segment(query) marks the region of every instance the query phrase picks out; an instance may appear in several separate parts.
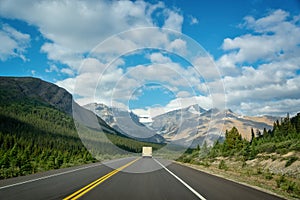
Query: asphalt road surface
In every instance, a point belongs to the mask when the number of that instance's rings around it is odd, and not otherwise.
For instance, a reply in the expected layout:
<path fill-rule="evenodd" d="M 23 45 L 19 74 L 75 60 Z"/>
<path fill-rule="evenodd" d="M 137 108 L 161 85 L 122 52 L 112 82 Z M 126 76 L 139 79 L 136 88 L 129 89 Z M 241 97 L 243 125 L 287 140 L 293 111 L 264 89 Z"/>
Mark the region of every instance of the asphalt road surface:
<path fill-rule="evenodd" d="M 278 200 L 282 198 L 271 195 L 243 185 L 239 184 L 180 165 L 167 160 L 151 158 L 142 158 L 131 157 L 111 161 L 104 163 L 97 163 L 75 168 L 59 170 L 22 177 L 4 180 L 0 181 L 0 199 L 11 200 L 55 199 L 106 199 L 111 200 L 115 199 L 146 200 L 161 200 L 159 199 L 172 200 L 180 199 L 187 200 L 191 199 L 224 200 L 249 200 Z"/>

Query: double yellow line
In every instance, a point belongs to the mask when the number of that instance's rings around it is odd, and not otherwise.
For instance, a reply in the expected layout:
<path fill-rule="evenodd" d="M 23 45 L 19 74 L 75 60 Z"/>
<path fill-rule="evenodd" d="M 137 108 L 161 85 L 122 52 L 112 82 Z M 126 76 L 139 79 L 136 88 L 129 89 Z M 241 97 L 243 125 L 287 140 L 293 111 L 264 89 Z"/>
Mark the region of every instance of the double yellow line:
<path fill-rule="evenodd" d="M 130 162 L 125 165 L 118 168 L 109 173 L 94 181 L 88 185 L 84 187 L 72 194 L 64 198 L 63 200 L 71 200 L 69 199 L 75 200 L 79 198 L 97 186 L 103 182 L 117 173 L 122 170 L 129 166 L 141 158 L 138 158 Z"/>

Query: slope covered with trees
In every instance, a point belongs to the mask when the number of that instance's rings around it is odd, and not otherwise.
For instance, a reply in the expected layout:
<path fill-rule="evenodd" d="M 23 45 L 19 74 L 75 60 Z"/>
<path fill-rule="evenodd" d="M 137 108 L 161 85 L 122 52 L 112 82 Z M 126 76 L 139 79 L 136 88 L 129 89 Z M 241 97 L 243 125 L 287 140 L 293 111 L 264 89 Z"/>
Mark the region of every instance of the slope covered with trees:
<path fill-rule="evenodd" d="M 199 145 L 197 149 L 189 149 L 179 160 L 183 158 L 191 152 L 194 151 L 206 152 L 205 155 L 206 157 L 231 156 L 242 156 L 246 160 L 255 158 L 257 154 L 266 152 L 267 153 L 271 153 L 275 152 L 281 154 L 286 153 L 290 151 L 300 151 L 300 112 L 295 117 L 291 118 L 288 116 L 279 121 L 274 122 L 273 129 L 269 130 L 264 129 L 262 134 L 258 129 L 255 133 L 252 129 L 252 137 L 250 141 L 248 141 L 241 136 L 237 128 L 233 127 L 230 131 L 226 130 L 225 136 L 225 140 L 223 142 L 217 141 L 211 148 L 207 147 L 205 143 L 200 149 Z M 203 153 L 200 155 L 204 155 Z"/>
<path fill-rule="evenodd" d="M 0 179 L 30 174 L 32 173 L 87 163 L 96 161 L 95 156 L 99 159 L 108 159 L 114 156 L 124 154 L 129 151 L 137 153 L 141 152 L 142 146 L 153 146 L 155 150 L 159 148 L 163 145 L 139 142 L 122 136 L 109 127 L 99 118 L 99 124 L 109 131 L 105 133 L 85 127 L 87 135 L 83 139 L 86 145 L 92 145 L 93 148 L 88 149 L 92 151 L 93 157 L 83 144 L 77 133 L 74 122 L 70 112 L 72 100 L 72 96 L 64 90 L 54 85 L 35 78 L 16 78 L 0 77 Z"/>
<path fill-rule="evenodd" d="M 295 151 L 300 151 L 300 131 L 299 127 L 300 119 L 300 112 L 296 116 L 290 119 L 289 115 L 285 118 L 279 121 L 274 122 L 273 129 L 269 130 L 264 129 L 263 133 L 257 130 L 255 134 L 252 129 L 252 137 L 251 141 L 247 141 L 243 139 L 236 128 L 234 126 L 230 131 L 226 131 L 225 140 L 223 143 L 216 142 L 216 143 L 212 148 L 208 156 L 214 157 L 215 156 L 229 156 L 238 155 L 242 156 L 246 159 L 253 159 L 259 153 L 271 153 L 275 152 L 280 154 L 284 154 L 294 150 Z"/>

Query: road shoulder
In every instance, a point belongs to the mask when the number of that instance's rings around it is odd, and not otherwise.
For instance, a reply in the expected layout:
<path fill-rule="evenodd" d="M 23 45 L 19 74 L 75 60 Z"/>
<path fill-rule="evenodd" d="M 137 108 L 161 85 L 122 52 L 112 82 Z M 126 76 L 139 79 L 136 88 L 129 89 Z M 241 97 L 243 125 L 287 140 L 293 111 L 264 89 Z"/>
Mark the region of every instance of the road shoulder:
<path fill-rule="evenodd" d="M 198 165 L 194 165 L 189 163 L 184 163 L 176 161 L 173 161 L 173 162 L 182 166 L 188 167 L 202 172 L 205 173 L 231 181 L 248 187 L 264 192 L 281 198 L 287 199 L 287 198 L 287 197 L 280 195 L 264 188 L 259 187 L 254 185 L 252 185 L 248 183 L 237 180 L 225 175 L 225 173 L 219 173 L 215 171 L 210 170 L 206 168 L 202 167 Z M 295 200 L 297 199 L 295 198 L 288 198 L 288 199 Z"/>

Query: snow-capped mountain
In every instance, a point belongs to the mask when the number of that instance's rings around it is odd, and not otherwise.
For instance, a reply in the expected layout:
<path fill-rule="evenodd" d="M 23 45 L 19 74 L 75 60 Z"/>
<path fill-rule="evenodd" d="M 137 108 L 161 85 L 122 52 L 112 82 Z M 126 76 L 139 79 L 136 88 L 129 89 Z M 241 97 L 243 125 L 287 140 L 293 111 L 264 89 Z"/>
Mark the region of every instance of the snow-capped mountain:
<path fill-rule="evenodd" d="M 230 130 L 233 126 L 237 127 L 241 135 L 245 138 L 249 140 L 251 136 L 251 129 L 262 131 L 264 128 L 268 129 L 272 128 L 273 122 L 279 118 L 267 116 L 254 117 L 244 116 L 240 116 L 229 109 L 221 111 L 215 108 L 214 109 L 206 110 L 197 105 L 193 105 L 182 109 L 176 110 L 157 116 L 152 119 L 151 127 L 160 134 L 168 141 L 184 145 L 193 147 L 199 144 L 201 145 L 204 139 L 209 144 L 211 144 L 218 139 L 222 139 L 226 130 Z"/>
<path fill-rule="evenodd" d="M 217 139 L 222 140 L 224 137 L 226 130 L 230 130 L 233 126 L 237 127 L 243 138 L 250 140 L 251 136 L 251 129 L 263 131 L 264 128 L 268 129 L 272 128 L 273 122 L 280 118 L 276 117 L 266 116 L 251 117 L 249 116 L 240 116 L 229 109 L 221 111 L 215 108 L 213 109 L 205 110 L 198 105 L 194 105 L 181 109 L 171 111 L 155 117 L 150 120 L 145 118 L 145 116 L 138 116 L 131 112 L 116 108 L 111 108 L 103 104 L 92 103 L 85 106 L 84 107 L 94 112 L 113 128 L 119 131 L 126 136 L 142 141 L 161 143 L 166 141 L 185 146 L 195 147 L 195 146 L 203 144 L 204 139 L 209 145 L 214 143 Z"/>
<path fill-rule="evenodd" d="M 129 112 L 125 110 L 117 108 L 111 108 L 103 104 L 92 103 L 84 106 L 86 109 L 90 110 L 96 114 L 100 117 L 109 125 L 118 131 L 127 136 L 134 139 L 141 141 L 158 143 L 162 143 L 165 142 L 165 141 L 164 137 L 158 134 L 154 131 L 145 126 L 144 124 L 140 123 L 140 117 L 131 112 Z"/>

